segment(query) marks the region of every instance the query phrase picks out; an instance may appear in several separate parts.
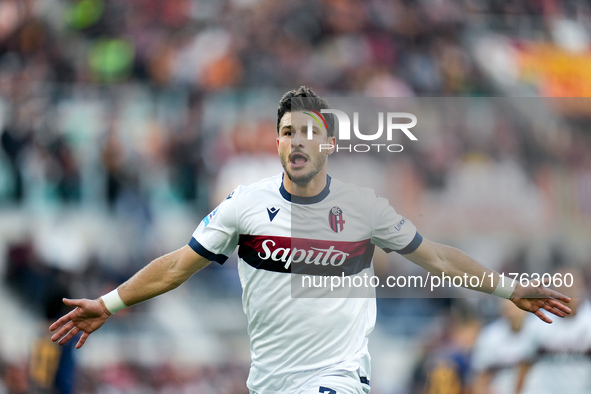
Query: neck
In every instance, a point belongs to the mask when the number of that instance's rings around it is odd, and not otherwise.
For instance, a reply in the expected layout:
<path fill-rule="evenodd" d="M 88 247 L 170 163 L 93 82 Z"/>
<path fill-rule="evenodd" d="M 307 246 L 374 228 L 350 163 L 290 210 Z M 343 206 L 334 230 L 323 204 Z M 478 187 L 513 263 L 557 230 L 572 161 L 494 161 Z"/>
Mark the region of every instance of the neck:
<path fill-rule="evenodd" d="M 309 182 L 305 184 L 298 184 L 291 181 L 288 176 L 284 172 L 283 181 L 283 185 L 286 191 L 295 196 L 304 197 L 311 197 L 315 196 L 319 194 L 323 191 L 326 186 L 327 182 L 327 177 L 326 170 L 322 170 Z"/>

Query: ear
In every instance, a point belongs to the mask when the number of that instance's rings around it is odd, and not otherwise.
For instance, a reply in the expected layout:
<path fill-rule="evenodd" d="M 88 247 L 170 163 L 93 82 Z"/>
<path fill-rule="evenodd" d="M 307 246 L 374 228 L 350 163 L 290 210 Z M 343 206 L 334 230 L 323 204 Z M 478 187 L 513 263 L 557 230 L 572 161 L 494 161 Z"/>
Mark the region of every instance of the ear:
<path fill-rule="evenodd" d="M 329 143 L 332 147 L 331 148 L 326 150 L 329 156 L 330 155 L 334 153 L 336 144 L 336 139 L 333 135 L 332 137 L 328 137 L 328 145 Z"/>

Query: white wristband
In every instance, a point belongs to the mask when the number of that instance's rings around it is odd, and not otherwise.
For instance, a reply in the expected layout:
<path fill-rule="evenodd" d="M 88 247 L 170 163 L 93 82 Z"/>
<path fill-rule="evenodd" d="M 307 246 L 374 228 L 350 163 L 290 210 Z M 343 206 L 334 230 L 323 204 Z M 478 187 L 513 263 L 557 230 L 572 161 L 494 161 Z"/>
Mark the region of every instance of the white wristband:
<path fill-rule="evenodd" d="M 101 297 L 108 311 L 113 314 L 127 307 L 127 306 L 123 301 L 119 295 L 117 289 L 116 289 L 102 296 Z"/>
<path fill-rule="evenodd" d="M 510 299 L 515 289 L 516 285 L 516 281 L 510 278 L 505 277 L 501 275 L 499 278 L 499 281 L 495 289 L 492 294 L 505 299 Z"/>

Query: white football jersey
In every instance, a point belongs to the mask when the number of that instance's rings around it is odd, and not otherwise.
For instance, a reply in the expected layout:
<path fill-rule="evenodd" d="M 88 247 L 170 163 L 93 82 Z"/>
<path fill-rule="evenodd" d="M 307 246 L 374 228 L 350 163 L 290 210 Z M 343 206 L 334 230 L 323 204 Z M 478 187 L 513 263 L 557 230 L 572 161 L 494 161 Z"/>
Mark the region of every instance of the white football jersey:
<path fill-rule="evenodd" d="M 517 332 L 513 331 L 507 318 L 501 318 L 484 327 L 479 335 L 473 350 L 472 357 L 472 368 L 477 372 L 488 371 L 492 373 L 492 379 L 490 383 L 490 393 L 497 394 L 513 393 L 517 384 L 517 372 L 520 363 L 525 360 L 528 350 L 525 336 L 527 336 L 525 326 Z"/>
<path fill-rule="evenodd" d="M 370 371 L 367 337 L 374 327 L 376 315 L 375 296 L 371 296 L 334 298 L 328 286 L 311 292 L 307 299 L 305 288 L 300 288 L 295 296 L 292 288 L 303 276 L 352 275 L 373 275 L 371 264 L 375 244 L 388 252 L 411 253 L 421 244 L 422 238 L 412 223 L 397 213 L 384 198 L 379 197 L 370 189 L 350 185 L 327 177 L 327 187 L 315 197 L 292 196 L 284 189 L 281 174 L 246 187 L 240 186 L 199 224 L 189 244 L 198 254 L 222 264 L 238 248 L 238 268 L 243 291 L 243 307 L 247 317 L 252 362 L 247 387 L 258 394 L 295 392 L 309 381 L 323 375 L 355 372 L 362 380 L 369 379 Z"/>
<path fill-rule="evenodd" d="M 587 394 L 591 392 L 591 306 L 588 301 L 583 301 L 579 306 L 575 315 L 571 317 L 561 318 L 552 317 L 553 323 L 549 324 L 537 321 L 527 326 L 525 338 L 527 338 L 527 356 L 532 365 L 531 369 L 526 377 L 523 394 L 553 394 L 557 393 L 580 394 Z"/>

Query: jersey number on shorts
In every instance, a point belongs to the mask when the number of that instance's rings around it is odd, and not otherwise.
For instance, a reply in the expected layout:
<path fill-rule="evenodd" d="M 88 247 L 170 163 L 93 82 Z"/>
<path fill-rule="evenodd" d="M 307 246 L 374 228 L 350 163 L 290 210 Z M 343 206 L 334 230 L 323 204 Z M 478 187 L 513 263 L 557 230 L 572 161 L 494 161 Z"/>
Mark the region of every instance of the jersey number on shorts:
<path fill-rule="evenodd" d="M 319 389 L 319 393 L 332 394 L 336 394 L 338 393 L 334 390 L 323 386 L 320 386 Z"/>

